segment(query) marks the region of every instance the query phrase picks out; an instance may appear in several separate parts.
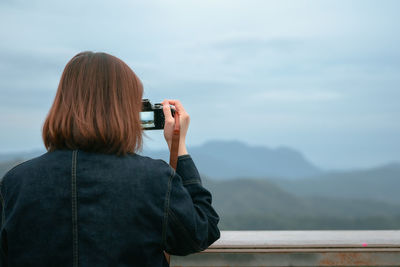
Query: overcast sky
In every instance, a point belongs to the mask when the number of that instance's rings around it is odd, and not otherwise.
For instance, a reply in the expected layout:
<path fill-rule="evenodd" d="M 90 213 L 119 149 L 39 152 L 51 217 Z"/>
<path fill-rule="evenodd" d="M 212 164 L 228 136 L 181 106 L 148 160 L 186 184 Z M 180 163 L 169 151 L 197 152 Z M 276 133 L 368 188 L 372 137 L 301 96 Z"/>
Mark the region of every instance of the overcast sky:
<path fill-rule="evenodd" d="M 252 145 L 261 145 L 269 147 L 288 146 L 300 151 L 312 162 L 324 168 L 370 167 L 393 161 L 400 161 L 400 32 L 400 1 L 273 1 L 235 0 L 115 1 L 53 1 L 23 1 L 1 0 L 0 8 L 0 153 L 38 149 L 42 148 L 41 127 L 53 100 L 62 71 L 69 59 L 79 52 L 87 50 L 107 52 L 124 60 L 138 75 L 144 84 L 145 96 L 155 102 L 168 98 L 176 98 L 182 101 L 191 116 L 191 124 L 187 140 L 189 145 L 199 145 L 209 140 L 240 140 Z M 149 148 L 165 147 L 161 132 L 153 132 L 145 142 Z"/>

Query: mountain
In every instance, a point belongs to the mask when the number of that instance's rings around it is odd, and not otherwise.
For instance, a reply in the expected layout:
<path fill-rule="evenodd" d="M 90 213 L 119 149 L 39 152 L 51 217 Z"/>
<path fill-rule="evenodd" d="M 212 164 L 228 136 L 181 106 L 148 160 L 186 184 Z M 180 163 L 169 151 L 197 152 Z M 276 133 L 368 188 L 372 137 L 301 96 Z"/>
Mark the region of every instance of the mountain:
<path fill-rule="evenodd" d="M 299 196 L 286 191 L 270 180 L 242 178 L 225 181 L 217 181 L 210 179 L 203 179 L 204 186 L 212 193 L 214 206 L 220 216 L 220 225 L 223 230 L 257 230 L 268 229 L 273 230 L 338 229 L 400 229 L 400 204 L 391 204 L 372 199 L 366 199 L 336 198 L 324 196 Z"/>
<path fill-rule="evenodd" d="M 251 146 L 239 141 L 210 141 L 202 145 L 190 147 L 188 149 L 198 168 L 201 173 L 219 180 L 230 179 L 237 177 L 283 177 L 293 179 L 321 174 L 322 170 L 312 164 L 299 152 L 291 148 L 286 147 L 270 148 L 259 146 Z M 25 160 L 35 157 L 45 152 L 43 149 L 24 153 L 0 154 L 0 162 L 9 162 Z M 156 151 L 147 150 L 139 154 L 162 159 L 168 162 L 169 154 L 167 149 Z"/>
<path fill-rule="evenodd" d="M 371 198 L 389 203 L 400 204 L 400 196 L 399 192 L 400 184 L 400 163 L 393 163 L 382 166 L 363 170 L 343 171 L 338 171 L 326 173 L 306 179 L 300 179 L 295 181 L 284 179 L 274 179 L 275 183 L 285 190 L 299 196 L 315 196 L 330 197 L 352 199 L 360 199 Z"/>
<path fill-rule="evenodd" d="M 192 156 L 200 172 L 217 180 L 231 179 L 235 177 L 283 177 L 293 179 L 297 179 L 304 177 L 314 176 L 322 173 L 323 171 L 308 161 L 300 152 L 288 147 L 279 147 L 274 149 L 261 146 L 251 146 L 238 141 L 210 141 L 200 146 L 196 146 L 188 148 L 189 152 Z M 167 160 L 169 155 L 167 151 L 144 151 L 142 154 L 161 159 Z"/>
<path fill-rule="evenodd" d="M 197 147 L 190 147 L 189 151 L 203 176 L 203 185 L 212 192 L 213 204 L 221 217 L 220 228 L 224 230 L 267 230 L 346 229 L 400 229 L 400 195 L 397 191 L 400 185 L 400 163 L 394 163 L 370 169 L 347 171 L 324 171 L 314 166 L 297 151 L 286 147 L 281 147 L 274 149 L 257 146 L 249 146 L 240 142 L 213 141 Z M 46 152 L 37 150 L 28 153 L 0 154 L 0 177 L 13 166 L 23 161 Z M 167 160 L 169 155 L 167 149 L 162 151 L 144 151 L 142 154 Z"/>

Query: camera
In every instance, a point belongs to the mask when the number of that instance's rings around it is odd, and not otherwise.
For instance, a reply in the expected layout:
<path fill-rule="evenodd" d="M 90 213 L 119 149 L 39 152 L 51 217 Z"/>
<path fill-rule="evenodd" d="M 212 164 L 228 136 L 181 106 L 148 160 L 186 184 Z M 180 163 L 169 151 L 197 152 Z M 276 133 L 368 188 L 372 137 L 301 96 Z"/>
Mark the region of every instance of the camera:
<path fill-rule="evenodd" d="M 163 106 L 161 103 L 157 103 L 153 105 L 148 99 L 143 99 L 142 102 L 142 110 L 140 114 L 141 123 L 143 130 L 157 130 L 162 129 L 164 128 L 165 118 L 163 111 Z M 173 117 L 175 114 L 175 110 L 171 108 L 171 113 Z"/>

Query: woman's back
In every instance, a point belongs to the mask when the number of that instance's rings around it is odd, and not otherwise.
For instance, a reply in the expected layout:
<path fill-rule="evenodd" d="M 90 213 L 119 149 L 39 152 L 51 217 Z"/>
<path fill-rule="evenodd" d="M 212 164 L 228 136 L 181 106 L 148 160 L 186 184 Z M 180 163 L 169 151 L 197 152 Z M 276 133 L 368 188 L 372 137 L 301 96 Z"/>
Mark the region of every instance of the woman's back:
<path fill-rule="evenodd" d="M 199 174 L 190 156 L 184 155 L 179 157 L 176 173 L 166 162 L 134 154 L 122 156 L 76 150 L 63 149 L 53 151 L 23 163 L 10 170 L 3 178 L 1 187 L 2 203 L 2 265 L 8 266 L 168 266 L 163 253 L 164 250 L 171 254 L 184 255 L 205 249 L 219 237 L 218 223 L 219 219 L 211 205 L 211 194 L 202 186 Z"/>
<path fill-rule="evenodd" d="M 131 68 L 120 59 L 108 54 L 88 51 L 76 54 L 64 68 L 53 104 L 44 122 L 42 133 L 44 144 L 48 152 L 13 168 L 3 178 L 0 184 L 1 216 L 0 241 L 0 266 L 16 267 L 43 266 L 71 267 L 114 266 L 169 266 L 164 253 L 183 255 L 203 250 L 220 237 L 217 225 L 219 218 L 211 205 L 211 193 L 202 187 L 199 174 L 186 148 L 186 136 L 190 119 L 182 104 L 177 100 L 164 100 L 162 105 L 164 117 L 164 136 L 174 163 L 176 151 L 178 155 L 176 171 L 163 161 L 140 156 L 135 153 L 142 147 L 143 131 L 141 120 L 143 85 Z M 171 106 L 176 110 L 172 118 Z"/>

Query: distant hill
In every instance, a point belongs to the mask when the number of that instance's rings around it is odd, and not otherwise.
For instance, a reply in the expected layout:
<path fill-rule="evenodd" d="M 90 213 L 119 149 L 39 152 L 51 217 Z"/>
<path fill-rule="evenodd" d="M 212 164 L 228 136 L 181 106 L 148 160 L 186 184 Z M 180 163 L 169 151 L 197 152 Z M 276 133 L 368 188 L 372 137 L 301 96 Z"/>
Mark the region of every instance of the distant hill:
<path fill-rule="evenodd" d="M 283 190 L 271 181 L 251 179 L 238 179 L 217 182 L 209 179 L 204 179 L 203 185 L 213 193 L 213 203 L 221 218 L 221 228 L 234 230 L 283 229 L 291 230 L 310 229 L 400 229 L 400 205 L 390 204 L 372 199 L 357 199 L 346 199 L 327 197 L 297 196 Z"/>
<path fill-rule="evenodd" d="M 352 199 L 374 199 L 387 202 L 387 203 L 400 204 L 400 196 L 399 192 L 400 184 L 400 163 L 393 163 L 382 166 L 363 170 L 345 171 L 338 171 L 326 173 L 315 177 L 296 180 L 274 179 L 275 183 L 285 190 L 299 196 L 315 196 L 330 197 Z"/>
<path fill-rule="evenodd" d="M 283 147 L 274 149 L 263 147 L 251 146 L 238 142 L 231 142 L 213 141 L 200 146 L 188 148 L 203 176 L 203 185 L 213 193 L 213 203 L 221 218 L 220 227 L 225 230 L 292 229 L 400 229 L 400 195 L 398 191 L 400 184 L 400 164 L 396 163 L 370 169 L 347 171 L 323 171 L 313 165 L 298 152 L 292 149 Z M 39 155 L 45 152 L 40 150 L 27 153 L 0 154 L 0 176 L 20 162 Z M 144 151 L 143 154 L 168 161 L 168 150 L 161 151 Z"/>
<path fill-rule="evenodd" d="M 192 156 L 200 172 L 217 180 L 230 179 L 237 177 L 283 177 L 293 179 L 321 174 L 322 170 L 312 164 L 299 152 L 293 149 L 286 147 L 280 147 L 273 149 L 261 146 L 250 146 L 244 143 L 237 141 L 211 141 L 199 146 L 190 147 L 189 152 Z M 142 154 L 157 158 L 168 159 L 168 151 L 144 151 Z"/>
<path fill-rule="evenodd" d="M 199 146 L 188 147 L 189 152 L 192 156 L 200 172 L 217 180 L 230 179 L 237 177 L 282 177 L 291 179 L 295 179 L 317 175 L 323 172 L 311 163 L 299 152 L 293 149 L 286 147 L 279 147 L 273 149 L 261 146 L 250 146 L 242 142 L 236 141 L 211 141 Z M 23 153 L 0 154 L 0 162 L 11 162 L 17 160 L 25 160 L 39 155 L 46 152 L 44 149 Z M 168 149 L 156 151 L 144 151 L 140 154 L 146 155 L 155 158 L 160 158 L 168 161 L 169 156 Z"/>

